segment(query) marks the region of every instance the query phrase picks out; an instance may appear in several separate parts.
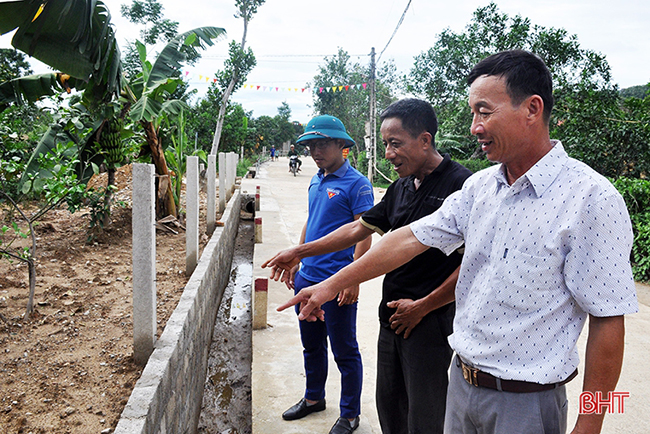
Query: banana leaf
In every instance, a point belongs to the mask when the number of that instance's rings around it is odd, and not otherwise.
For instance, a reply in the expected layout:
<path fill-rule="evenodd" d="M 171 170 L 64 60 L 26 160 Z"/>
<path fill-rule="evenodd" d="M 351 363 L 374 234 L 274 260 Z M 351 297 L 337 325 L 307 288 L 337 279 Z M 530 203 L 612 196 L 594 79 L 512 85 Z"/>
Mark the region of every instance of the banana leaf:
<path fill-rule="evenodd" d="M 121 60 L 113 29 L 110 22 L 110 13 L 105 5 L 99 0 L 20 0 L 0 3 L 0 35 L 17 29 L 12 39 L 11 45 L 50 66 L 71 76 L 86 81 L 92 80 L 101 83 L 106 95 L 118 93 L 121 83 Z"/>

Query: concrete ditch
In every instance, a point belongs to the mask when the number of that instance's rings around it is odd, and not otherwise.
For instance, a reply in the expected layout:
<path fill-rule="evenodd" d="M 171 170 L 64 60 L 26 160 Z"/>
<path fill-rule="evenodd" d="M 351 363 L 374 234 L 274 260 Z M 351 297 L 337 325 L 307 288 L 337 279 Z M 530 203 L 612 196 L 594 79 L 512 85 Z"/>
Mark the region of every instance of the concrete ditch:
<path fill-rule="evenodd" d="M 186 286 L 177 306 L 155 346 L 152 354 L 125 407 L 115 430 L 115 434 L 195 434 L 199 432 L 199 421 L 200 417 L 215 321 L 231 278 L 236 277 L 231 295 L 226 297 L 231 304 L 230 309 L 224 308 L 222 317 L 231 321 L 231 327 L 240 326 L 248 315 L 248 332 L 243 328 L 237 349 L 232 355 L 239 357 L 248 351 L 248 357 L 231 362 L 214 362 L 215 366 L 237 366 L 239 370 L 248 371 L 248 380 L 240 380 L 248 384 L 248 416 L 250 420 L 250 354 L 251 350 L 250 319 L 250 289 L 252 285 L 252 245 L 249 259 L 242 253 L 235 262 L 236 272 L 231 271 L 237 243 L 246 244 L 237 235 L 241 223 L 245 222 L 242 237 L 254 231 L 252 221 L 248 221 L 254 212 L 254 199 L 237 191 L 228 202 L 220 221 L 223 225 L 216 228 Z M 232 381 L 230 376 L 214 373 L 207 381 L 224 391 L 229 388 L 217 380 Z M 215 352 L 220 350 L 219 339 L 223 341 L 224 337 L 217 334 Z M 233 312 L 232 305 L 233 299 L 236 303 L 236 321 L 232 319 Z M 201 431 L 205 432 L 244 433 L 248 431 L 229 431 Z M 228 403 L 236 403 L 238 398 L 231 394 Z M 245 262 L 249 260 L 247 271 Z M 248 290 L 245 282 L 248 278 Z M 244 301 L 247 293 L 249 298 Z"/>

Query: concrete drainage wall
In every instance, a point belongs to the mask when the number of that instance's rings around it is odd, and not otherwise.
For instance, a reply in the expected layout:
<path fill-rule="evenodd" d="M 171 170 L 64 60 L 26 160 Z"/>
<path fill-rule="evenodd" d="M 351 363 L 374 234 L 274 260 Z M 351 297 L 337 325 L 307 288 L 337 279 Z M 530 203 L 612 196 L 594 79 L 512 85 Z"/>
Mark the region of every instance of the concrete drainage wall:
<path fill-rule="evenodd" d="M 169 319 L 161 336 L 155 345 L 154 350 L 135 387 L 116 427 L 115 434 L 196 434 L 204 388 L 208 355 L 215 319 L 224 290 L 229 281 L 236 234 L 239 224 L 242 196 L 237 190 L 228 203 L 220 221 L 225 225 L 217 227 L 211 239 L 205 248 L 198 264 L 187 284 L 176 308 Z"/>

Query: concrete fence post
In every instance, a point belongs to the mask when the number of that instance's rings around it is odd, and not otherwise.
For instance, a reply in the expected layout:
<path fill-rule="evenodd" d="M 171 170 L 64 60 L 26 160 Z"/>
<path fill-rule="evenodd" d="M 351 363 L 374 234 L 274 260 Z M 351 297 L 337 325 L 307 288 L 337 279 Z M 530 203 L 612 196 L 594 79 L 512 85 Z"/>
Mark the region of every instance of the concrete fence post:
<path fill-rule="evenodd" d="M 186 275 L 190 276 L 193 272 L 198 262 L 199 252 L 199 179 L 198 164 L 199 158 L 196 156 L 187 156 L 186 189 Z"/>
<path fill-rule="evenodd" d="M 134 342 L 134 359 L 137 364 L 142 366 L 146 364 L 153 350 L 156 338 L 156 287 L 155 283 L 156 273 L 155 261 L 156 255 L 155 230 L 155 188 L 154 183 L 155 169 L 152 164 L 145 164 L 133 163 L 132 210 L 132 262 L 133 284 L 133 320 Z"/>
<path fill-rule="evenodd" d="M 261 208 L 260 201 L 260 185 L 256 186 L 255 205 L 255 211 L 260 211 L 260 206 Z"/>
<path fill-rule="evenodd" d="M 216 222 L 216 155 L 208 155 L 208 166 L 206 174 L 207 180 L 207 233 L 210 237 L 215 230 Z"/>
<path fill-rule="evenodd" d="M 262 329 L 267 327 L 267 315 L 268 293 L 268 278 L 256 278 L 254 284 L 253 309 L 253 329 Z"/>
<path fill-rule="evenodd" d="M 234 192 L 235 188 L 236 173 L 237 165 L 237 154 L 233 152 L 229 152 L 230 159 L 228 163 L 230 177 L 230 181 L 229 188 L 230 194 L 230 198 Z"/>
<path fill-rule="evenodd" d="M 262 218 L 260 217 L 256 217 L 254 221 L 255 225 L 255 243 L 262 243 Z"/>
<path fill-rule="evenodd" d="M 226 154 L 222 152 L 218 153 L 219 163 L 219 170 L 218 168 L 219 176 L 219 212 L 222 213 L 225 209 L 227 200 L 226 196 L 226 192 L 227 188 L 226 185 Z"/>

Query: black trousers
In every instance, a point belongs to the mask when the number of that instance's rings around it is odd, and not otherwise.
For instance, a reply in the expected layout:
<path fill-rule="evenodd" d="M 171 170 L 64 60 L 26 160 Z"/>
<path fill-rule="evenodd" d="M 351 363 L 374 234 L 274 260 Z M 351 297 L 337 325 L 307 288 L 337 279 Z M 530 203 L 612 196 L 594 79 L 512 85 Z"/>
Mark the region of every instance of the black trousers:
<path fill-rule="evenodd" d="M 432 434 L 443 433 L 448 381 L 448 370 L 453 352 L 447 342 L 447 335 L 441 329 L 439 321 L 444 321 L 429 313 L 413 330 L 407 339 L 385 326 L 380 327 L 378 343 L 376 392 L 377 409 L 383 434 Z"/>

